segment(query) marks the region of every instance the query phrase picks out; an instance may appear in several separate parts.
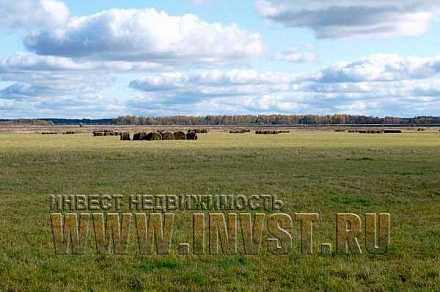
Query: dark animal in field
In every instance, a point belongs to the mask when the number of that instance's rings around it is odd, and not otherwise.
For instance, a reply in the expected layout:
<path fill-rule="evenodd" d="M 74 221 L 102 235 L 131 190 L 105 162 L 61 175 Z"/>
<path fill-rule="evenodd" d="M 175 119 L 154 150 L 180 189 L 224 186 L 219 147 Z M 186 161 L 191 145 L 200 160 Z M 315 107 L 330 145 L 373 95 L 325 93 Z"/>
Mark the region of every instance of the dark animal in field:
<path fill-rule="evenodd" d="M 192 132 L 188 132 L 186 136 L 186 139 L 189 140 L 197 140 L 198 138 L 197 133 L 190 131 Z"/>
<path fill-rule="evenodd" d="M 59 133 L 55 132 L 43 132 L 40 134 L 45 135 L 56 135 Z"/>
<path fill-rule="evenodd" d="M 174 133 L 170 132 L 165 132 L 163 133 L 162 134 L 162 140 L 175 140 L 175 138 Z"/>
<path fill-rule="evenodd" d="M 176 140 L 186 140 L 186 134 L 183 132 L 179 131 L 174 133 L 175 139 Z"/>
<path fill-rule="evenodd" d="M 151 132 L 146 135 L 145 140 L 152 141 L 158 140 L 162 140 L 162 135 L 159 133 L 155 132 Z"/>
<path fill-rule="evenodd" d="M 124 141 L 128 141 L 132 140 L 130 138 L 130 133 L 126 132 L 124 132 L 120 134 L 120 140 Z"/>

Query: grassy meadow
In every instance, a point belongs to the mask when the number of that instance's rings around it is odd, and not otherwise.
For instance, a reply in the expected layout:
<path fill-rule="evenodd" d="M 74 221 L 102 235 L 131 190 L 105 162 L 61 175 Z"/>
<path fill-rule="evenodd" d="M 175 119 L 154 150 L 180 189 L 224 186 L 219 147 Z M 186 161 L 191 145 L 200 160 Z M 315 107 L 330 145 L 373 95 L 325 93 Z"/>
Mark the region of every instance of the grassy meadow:
<path fill-rule="evenodd" d="M 119 137 L 94 137 L 87 135 L 0 134 L 0 291 L 58 291 L 203 290 L 296 290 L 359 291 L 366 290 L 387 291 L 440 290 L 440 132 L 370 135 L 313 131 L 295 131 L 290 134 L 275 135 L 231 134 L 216 132 L 199 135 L 199 141 L 119 141 Z M 335 213 L 351 212 L 361 215 L 368 212 L 391 212 L 391 248 L 386 255 L 358 255 L 302 256 L 297 248 L 288 256 L 190 256 L 142 257 L 131 254 L 126 256 L 56 256 L 53 249 L 49 221 L 49 194 L 136 194 L 265 194 L 276 195 L 285 201 L 284 213 L 316 212 L 321 214 L 321 221 L 315 226 L 314 243 L 335 242 Z M 173 235 L 176 242 L 189 241 L 191 234 L 190 214 L 182 214 L 177 218 L 178 228 Z M 295 224 L 294 245 L 299 247 L 298 228 Z"/>

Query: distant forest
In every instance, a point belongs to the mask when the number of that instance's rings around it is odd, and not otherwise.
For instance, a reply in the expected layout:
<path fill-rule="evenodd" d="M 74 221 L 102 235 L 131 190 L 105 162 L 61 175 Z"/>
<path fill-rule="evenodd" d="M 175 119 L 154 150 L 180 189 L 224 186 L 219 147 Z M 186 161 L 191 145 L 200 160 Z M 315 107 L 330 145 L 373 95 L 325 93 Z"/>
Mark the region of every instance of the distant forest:
<path fill-rule="evenodd" d="M 410 118 L 388 117 L 379 117 L 339 114 L 334 115 L 220 115 L 198 116 L 180 116 L 158 117 L 124 116 L 112 119 L 18 119 L 12 120 L 0 119 L 0 124 L 25 125 L 125 125 L 154 125 L 211 126 L 235 126 L 305 126 L 342 125 L 380 125 L 411 126 L 440 126 L 440 117 L 422 116 Z"/>
<path fill-rule="evenodd" d="M 121 125 L 219 125 L 232 125 L 279 126 L 284 125 L 288 126 L 309 125 L 382 125 L 440 125 L 440 117 L 431 117 L 425 116 L 411 118 L 385 117 L 358 116 L 354 115 L 336 114 L 338 115 L 222 115 L 200 116 L 181 116 L 159 117 L 151 117 L 129 116 L 120 117 L 114 120 L 114 124 Z"/>

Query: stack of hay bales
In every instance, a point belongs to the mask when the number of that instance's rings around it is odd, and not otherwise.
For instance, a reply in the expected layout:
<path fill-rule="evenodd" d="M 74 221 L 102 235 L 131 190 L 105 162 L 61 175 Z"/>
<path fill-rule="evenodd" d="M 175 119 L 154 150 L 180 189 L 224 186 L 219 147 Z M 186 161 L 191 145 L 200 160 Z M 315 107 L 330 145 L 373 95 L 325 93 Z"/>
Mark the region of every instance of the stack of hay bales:
<path fill-rule="evenodd" d="M 352 129 L 347 131 L 349 132 L 347 133 L 351 133 L 368 134 L 383 134 L 384 132 L 383 130 L 375 129 Z"/>
<path fill-rule="evenodd" d="M 107 136 L 117 136 L 121 135 L 119 133 L 112 130 L 106 130 L 104 132 L 106 137 Z"/>
<path fill-rule="evenodd" d="M 131 140 L 130 135 L 130 133 L 126 132 L 124 132 L 120 134 L 120 140 L 123 141 L 129 141 Z"/>
<path fill-rule="evenodd" d="M 191 130 L 191 132 L 195 132 L 197 134 L 206 134 L 210 131 L 207 129 L 193 129 L 195 130 Z"/>
<path fill-rule="evenodd" d="M 189 140 L 197 140 L 198 138 L 197 133 L 193 131 L 188 131 L 188 133 L 186 135 L 186 139 Z"/>
<path fill-rule="evenodd" d="M 163 133 L 157 132 L 152 132 L 148 133 L 142 132 L 135 133 L 133 136 L 133 141 L 146 141 L 169 140 L 198 140 L 198 137 L 196 132 L 189 130 L 187 134 L 181 131 L 175 132 L 161 132 Z M 121 140 L 128 140 L 131 138 L 130 137 L 129 133 L 121 133 Z"/>
<path fill-rule="evenodd" d="M 374 130 L 359 130 L 358 133 L 365 134 L 380 134 L 384 132 L 380 130 L 376 130 L 372 129 Z"/>
<path fill-rule="evenodd" d="M 276 135 L 280 134 L 280 131 L 268 130 L 260 130 L 256 131 L 256 134 L 259 135 Z"/>
<path fill-rule="evenodd" d="M 263 135 L 274 135 L 290 133 L 290 131 L 288 130 L 260 130 L 256 131 L 256 134 Z"/>
<path fill-rule="evenodd" d="M 238 129 L 234 130 L 230 130 L 229 133 L 232 134 L 243 134 L 252 132 L 248 129 Z"/>
<path fill-rule="evenodd" d="M 93 136 L 97 137 L 106 136 L 118 136 L 121 134 L 118 132 L 116 132 L 112 130 L 105 130 L 103 131 L 95 131 L 93 132 Z M 71 134 L 72 133 L 66 132 L 67 134 Z M 73 131 L 72 134 L 74 134 Z"/>
<path fill-rule="evenodd" d="M 382 131 L 386 134 L 401 134 L 402 132 L 402 130 L 392 129 L 389 129 Z"/>

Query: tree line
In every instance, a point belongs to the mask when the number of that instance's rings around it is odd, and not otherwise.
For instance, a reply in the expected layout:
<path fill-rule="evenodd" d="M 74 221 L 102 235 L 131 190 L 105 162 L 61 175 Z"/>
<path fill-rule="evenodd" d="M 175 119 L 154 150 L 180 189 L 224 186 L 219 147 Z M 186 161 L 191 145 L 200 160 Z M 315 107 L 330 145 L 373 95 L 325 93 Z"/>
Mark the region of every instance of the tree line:
<path fill-rule="evenodd" d="M 275 115 L 219 115 L 197 116 L 184 116 L 180 115 L 176 116 L 159 117 L 137 116 L 131 115 L 110 119 L 64 119 L 60 118 L 48 119 L 0 119 L 0 124 L 27 125 L 130 125 L 170 125 L 193 126 L 235 126 L 294 126 L 347 125 L 370 125 L 423 126 L 440 126 L 440 117 L 428 116 L 420 116 L 411 118 L 393 117 L 379 117 L 341 114 L 329 115 Z"/>
<path fill-rule="evenodd" d="M 295 125 L 383 125 L 440 125 L 440 117 L 421 116 L 412 118 L 390 117 L 377 117 L 356 115 L 337 114 L 333 115 L 219 115 L 197 116 L 179 116 L 157 117 L 129 116 L 122 116 L 114 119 L 114 124 L 121 125 L 211 125 L 215 126 L 228 125 L 257 125 L 265 126 L 288 125 L 292 126 Z"/>

